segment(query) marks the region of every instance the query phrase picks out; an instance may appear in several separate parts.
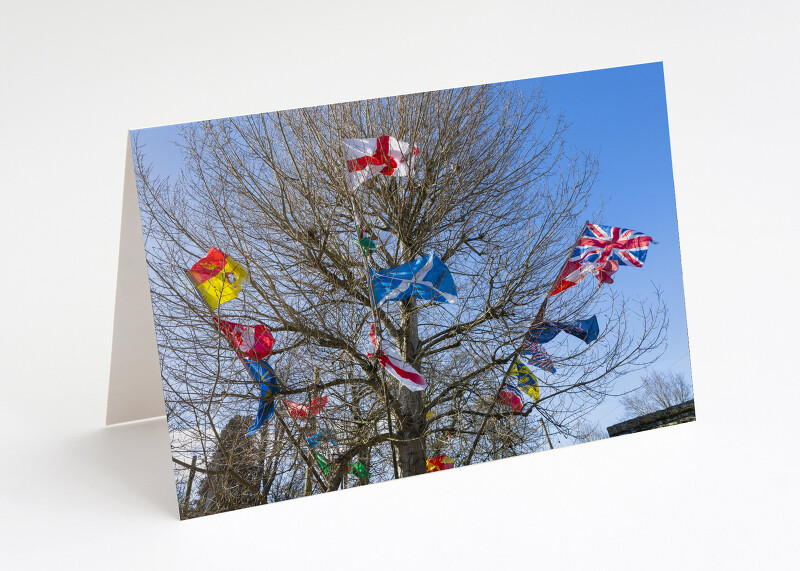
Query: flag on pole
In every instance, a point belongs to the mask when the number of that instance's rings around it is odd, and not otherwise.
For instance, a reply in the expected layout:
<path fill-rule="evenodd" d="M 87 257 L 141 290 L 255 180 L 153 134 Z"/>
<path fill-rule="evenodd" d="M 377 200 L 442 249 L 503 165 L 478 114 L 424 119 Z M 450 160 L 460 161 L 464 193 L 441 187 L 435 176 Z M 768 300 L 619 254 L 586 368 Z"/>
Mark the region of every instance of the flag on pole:
<path fill-rule="evenodd" d="M 310 448 L 316 447 L 321 441 L 325 441 L 330 443 L 334 446 L 338 446 L 338 443 L 335 438 L 333 432 L 328 428 L 323 429 L 307 436 L 306 439 L 307 443 Z"/>
<path fill-rule="evenodd" d="M 497 399 L 502 403 L 511 407 L 512 411 L 516 413 L 520 412 L 522 410 L 523 406 L 522 394 L 519 388 L 506 382 L 502 387 Z"/>
<path fill-rule="evenodd" d="M 550 321 L 535 324 L 529 329 L 524 338 L 526 342 L 537 343 L 542 344 L 551 341 L 561 330 L 582 340 L 588 344 L 596 340 L 599 335 L 599 326 L 595 315 L 590 318 L 576 321 L 564 324 Z"/>
<path fill-rule="evenodd" d="M 426 460 L 426 472 L 432 472 L 439 471 L 454 468 L 454 460 L 446 455 L 440 455 Z"/>
<path fill-rule="evenodd" d="M 371 270 L 374 297 L 378 306 L 382 305 L 391 301 L 401 301 L 412 296 L 420 299 L 431 300 L 436 302 L 457 303 L 456 287 L 449 269 L 436 254 L 432 253 L 428 256 L 402 265 L 377 271 Z"/>
<path fill-rule="evenodd" d="M 370 251 L 374 251 L 377 247 L 374 241 L 368 236 L 364 234 L 363 230 L 359 225 L 357 235 L 354 240 L 360 247 L 364 255 L 368 255 Z"/>
<path fill-rule="evenodd" d="M 370 251 L 374 251 L 377 247 L 378 243 L 385 245 L 391 237 L 391 233 L 381 230 L 378 231 L 378 237 L 371 237 L 365 234 L 359 225 L 357 233 L 353 240 L 362 250 L 365 255 L 368 255 Z"/>
<path fill-rule="evenodd" d="M 530 364 L 532 364 L 551 373 L 555 373 L 556 369 L 550 357 L 543 348 L 541 344 L 534 342 L 526 341 L 523 342 L 520 353 L 528 358 Z"/>
<path fill-rule="evenodd" d="M 213 318 L 226 338 L 230 341 L 236 350 L 254 360 L 260 360 L 268 357 L 271 353 L 274 342 L 274 338 L 269 329 L 264 325 L 260 324 L 253 326 L 244 325 L 233 322 L 222 320 L 215 317 Z"/>
<path fill-rule="evenodd" d="M 619 269 L 619 262 L 609 260 L 604 262 L 582 262 L 568 261 L 565 265 L 559 278 L 548 296 L 549 297 L 567 289 L 578 283 L 587 275 L 591 274 L 597 277 L 599 284 L 607 283 L 610 284 L 614 282 L 611 276 Z"/>
<path fill-rule="evenodd" d="M 587 223 L 580 234 L 579 239 L 560 275 L 549 294 L 551 296 L 571 287 L 580 281 L 590 273 L 596 276 L 599 284 L 606 283 L 613 283 L 612 275 L 621 265 L 625 266 L 642 267 L 645 261 L 651 237 L 637 231 L 616 227 Z"/>
<path fill-rule="evenodd" d="M 399 141 L 390 135 L 375 138 L 363 139 L 343 139 L 342 148 L 347 170 L 347 180 L 350 188 L 355 189 L 363 183 L 377 175 L 394 176 L 409 176 L 409 166 L 413 166 L 414 159 L 420 152 L 419 148 L 403 141 Z"/>
<path fill-rule="evenodd" d="M 426 386 L 426 382 L 423 376 L 407 363 L 390 347 L 384 342 L 379 346 L 375 330 L 375 324 L 373 323 L 370 330 L 370 339 L 375 347 L 378 355 L 380 365 L 407 388 L 412 391 L 416 391 L 423 390 Z M 369 358 L 373 357 L 374 353 L 366 353 Z"/>
<path fill-rule="evenodd" d="M 327 396 L 323 396 L 319 398 L 312 398 L 309 405 L 300 404 L 293 401 L 285 400 L 284 403 L 291 417 L 306 420 L 317 415 L 328 402 Z"/>
<path fill-rule="evenodd" d="M 207 254 L 191 267 L 188 273 L 202 295 L 211 308 L 216 309 L 219 305 L 237 297 L 243 285 L 249 279 L 246 271 L 239 263 L 215 248 L 211 248 Z"/>
<path fill-rule="evenodd" d="M 269 364 L 265 361 L 256 361 L 248 359 L 242 359 L 249 373 L 259 384 L 261 393 L 256 418 L 254 424 L 249 427 L 245 435 L 250 436 L 255 434 L 258 430 L 274 414 L 274 395 L 281 391 L 277 383 L 277 379 L 273 370 Z"/>
<path fill-rule="evenodd" d="M 362 462 L 359 461 L 349 464 L 347 470 L 360 479 L 366 479 L 370 477 L 371 473 L 367 471 L 366 466 Z"/>
<path fill-rule="evenodd" d="M 529 368 L 517 360 L 516 358 L 509 371 L 510 374 L 517 377 L 519 388 L 526 392 L 534 401 L 538 401 L 540 396 L 539 391 L 539 386 L 537 377 L 529 370 Z"/>
<path fill-rule="evenodd" d="M 331 467 L 328 461 L 319 453 L 313 450 L 313 454 L 323 474 L 327 474 L 330 471 Z"/>

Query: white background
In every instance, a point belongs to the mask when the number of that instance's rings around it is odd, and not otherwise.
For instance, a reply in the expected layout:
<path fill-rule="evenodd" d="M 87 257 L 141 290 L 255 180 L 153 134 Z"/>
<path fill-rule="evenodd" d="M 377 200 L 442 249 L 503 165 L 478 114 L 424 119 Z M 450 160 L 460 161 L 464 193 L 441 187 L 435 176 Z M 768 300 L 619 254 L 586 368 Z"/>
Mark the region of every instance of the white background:
<path fill-rule="evenodd" d="M 194 2 L 3 2 L 0 24 L 0 181 L 4 320 L 0 332 L 0 568 L 152 569 L 313 568 L 389 569 L 610 568 L 788 568 L 797 557 L 797 444 L 798 376 L 791 364 L 797 353 L 796 267 L 798 131 L 797 7 L 792 2 L 673 2 L 663 9 L 646 2 L 470 2 L 226 3 Z M 164 420 L 104 428 L 127 129 L 326 103 L 656 61 L 664 63 L 697 417 L 696 423 L 416 478 L 179 523 Z"/>

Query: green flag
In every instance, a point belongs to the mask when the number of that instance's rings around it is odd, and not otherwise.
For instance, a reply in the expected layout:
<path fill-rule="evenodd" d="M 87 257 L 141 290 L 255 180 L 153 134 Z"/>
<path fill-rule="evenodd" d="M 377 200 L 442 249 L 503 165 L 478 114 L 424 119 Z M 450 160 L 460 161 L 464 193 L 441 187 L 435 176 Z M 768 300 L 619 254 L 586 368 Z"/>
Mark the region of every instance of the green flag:
<path fill-rule="evenodd" d="M 360 479 L 367 479 L 372 475 L 367 470 L 364 464 L 360 461 L 348 465 L 348 470 L 354 475 Z"/>
<path fill-rule="evenodd" d="M 331 467 L 327 460 L 318 452 L 313 452 L 315 458 L 323 474 L 327 474 Z"/>
<path fill-rule="evenodd" d="M 365 255 L 369 255 L 369 252 L 375 250 L 377 246 L 376 246 L 375 242 L 370 239 L 370 237 L 364 235 L 363 230 L 359 225 L 357 235 L 354 240 L 361 248 L 364 254 Z"/>

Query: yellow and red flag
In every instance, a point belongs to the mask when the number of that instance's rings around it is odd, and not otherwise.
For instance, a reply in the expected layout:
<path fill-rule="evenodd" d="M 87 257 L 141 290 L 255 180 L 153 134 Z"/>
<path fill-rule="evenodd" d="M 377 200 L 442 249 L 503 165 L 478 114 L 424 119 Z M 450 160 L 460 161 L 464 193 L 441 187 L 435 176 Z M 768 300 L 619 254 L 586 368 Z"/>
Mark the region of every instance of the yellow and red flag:
<path fill-rule="evenodd" d="M 215 309 L 220 305 L 238 296 L 243 284 L 247 282 L 248 278 L 247 272 L 239 263 L 215 248 L 211 248 L 207 255 L 194 264 L 188 272 L 200 292 L 211 308 Z"/>
<path fill-rule="evenodd" d="M 454 463 L 453 459 L 446 455 L 440 455 L 427 460 L 426 463 L 426 472 L 432 472 L 449 469 L 454 467 Z"/>

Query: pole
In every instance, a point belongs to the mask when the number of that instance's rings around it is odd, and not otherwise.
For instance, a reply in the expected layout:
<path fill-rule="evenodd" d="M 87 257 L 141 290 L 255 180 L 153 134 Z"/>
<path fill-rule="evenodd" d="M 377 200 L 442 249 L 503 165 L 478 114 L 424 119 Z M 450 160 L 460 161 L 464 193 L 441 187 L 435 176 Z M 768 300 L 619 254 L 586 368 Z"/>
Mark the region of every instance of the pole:
<path fill-rule="evenodd" d="M 543 429 L 546 436 L 549 447 L 552 451 L 553 447 L 553 446 L 547 430 L 543 418 L 540 417 L 540 421 Z"/>
<path fill-rule="evenodd" d="M 193 480 L 195 476 L 197 457 L 198 456 L 194 455 L 191 464 L 184 503 L 184 512 L 188 514 L 188 508 L 191 495 Z"/>
<path fill-rule="evenodd" d="M 497 400 L 508 376 L 521 351 L 521 345 L 513 354 L 510 364 L 502 378 L 500 385 L 480 426 L 475 439 L 465 460 L 464 465 L 469 465 L 473 455 Z M 529 329 L 544 321 L 544 314 L 549 297 L 554 285 L 561 275 L 569 260 L 573 251 L 579 242 L 584 228 L 590 223 L 586 221 L 573 246 L 569 249 L 564 261 L 560 267 L 555 279 L 540 307 Z"/>
<path fill-rule="evenodd" d="M 374 297 L 374 292 L 372 282 L 372 276 L 369 270 L 368 255 L 366 248 L 362 247 L 360 240 L 361 237 L 357 235 L 358 244 L 362 251 L 362 260 L 367 281 L 368 291 L 370 303 L 370 307 L 373 318 L 378 345 L 376 349 L 374 360 L 375 366 L 379 368 L 379 355 L 382 345 L 382 331 L 379 316 Z M 392 456 L 393 473 L 395 480 L 399 478 L 390 407 L 389 402 L 388 383 L 386 379 L 385 369 L 381 368 L 381 377 L 383 385 L 384 395 L 384 400 L 387 417 L 387 424 L 390 440 L 390 448 Z M 357 211 L 353 196 L 351 194 L 350 199 L 355 223 L 359 226 L 359 233 L 363 233 L 363 226 Z"/>
<path fill-rule="evenodd" d="M 318 385 L 319 387 L 320 374 L 319 367 L 314 366 L 314 386 L 309 404 L 309 412 L 311 409 L 311 404 L 318 395 L 319 394 Z M 304 485 L 304 496 L 310 496 L 312 489 L 312 477 L 310 469 L 307 465 L 306 468 L 306 473 Z M 311 416 L 308 421 L 307 428 L 312 434 L 316 431 L 316 416 Z"/>

